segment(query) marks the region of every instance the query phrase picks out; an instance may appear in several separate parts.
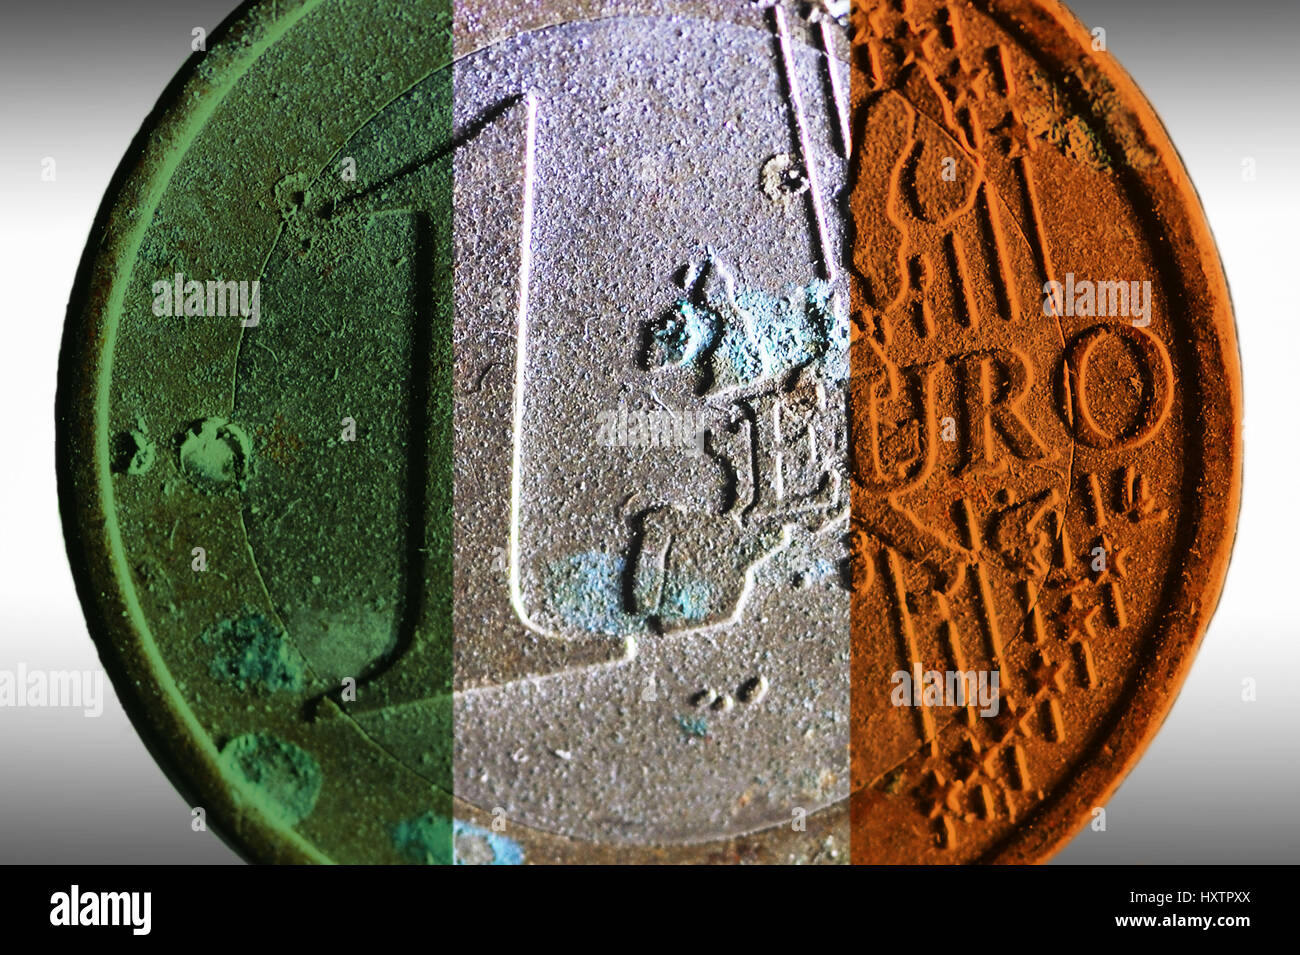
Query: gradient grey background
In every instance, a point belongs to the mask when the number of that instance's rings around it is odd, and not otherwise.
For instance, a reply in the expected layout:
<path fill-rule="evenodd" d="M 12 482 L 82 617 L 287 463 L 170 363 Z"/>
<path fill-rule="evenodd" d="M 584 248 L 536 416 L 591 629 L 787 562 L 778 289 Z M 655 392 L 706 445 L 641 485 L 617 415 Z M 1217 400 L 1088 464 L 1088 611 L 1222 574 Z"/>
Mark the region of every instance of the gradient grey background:
<path fill-rule="evenodd" d="M 1246 378 L 1246 479 L 1237 546 L 1224 597 L 1189 679 L 1159 737 L 1107 807 L 1107 832 L 1083 831 L 1055 861 L 1062 863 L 1300 862 L 1300 694 L 1300 609 L 1296 608 L 1300 510 L 1297 506 L 1300 316 L 1294 292 L 1300 200 L 1300 110 L 1296 105 L 1300 5 L 1266 0 L 1221 2 L 1078 0 L 1071 6 L 1088 25 L 1106 28 L 1108 46 L 1156 106 L 1200 191 L 1232 288 Z M 0 363 L 0 668 L 89 669 L 99 665 L 75 596 L 58 521 L 53 458 L 53 405 L 58 346 L 68 294 L 91 221 L 113 171 L 148 110 L 190 51 L 190 30 L 213 27 L 233 8 L 233 0 L 50 0 L 22 5 L 5 1 L 0 17 L 0 248 L 4 308 Z M 60 709 L 0 709 L 0 862 L 237 862 L 215 835 L 191 832 L 189 808 L 155 766 L 114 698 L 98 720 Z M 41 182 L 41 159 L 57 160 L 57 181 Z M 1258 701 L 1241 702 L 1242 679 L 1257 680 Z M 1258 178 L 1243 182 L 1242 162 L 1253 157 Z"/>

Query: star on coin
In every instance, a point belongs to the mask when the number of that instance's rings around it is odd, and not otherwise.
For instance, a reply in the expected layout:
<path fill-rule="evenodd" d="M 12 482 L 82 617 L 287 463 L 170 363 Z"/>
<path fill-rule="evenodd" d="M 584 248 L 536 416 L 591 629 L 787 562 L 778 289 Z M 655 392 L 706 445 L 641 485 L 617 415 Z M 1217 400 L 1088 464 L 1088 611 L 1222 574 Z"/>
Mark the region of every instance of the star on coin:
<path fill-rule="evenodd" d="M 961 109 L 973 100 L 983 101 L 988 95 L 987 83 L 990 71 L 984 66 L 971 67 L 965 57 L 958 56 L 945 75 L 943 84 L 954 110 Z"/>
<path fill-rule="evenodd" d="M 1011 109 L 1007 113 L 1003 121 L 993 128 L 998 134 L 1000 139 L 1004 142 L 1007 155 L 1012 158 L 1030 154 L 1037 144 L 1037 138 L 1024 124 L 1016 109 Z"/>
<path fill-rule="evenodd" d="M 1085 606 L 1076 593 L 1071 593 L 1066 604 L 1055 616 L 1056 621 L 1061 624 L 1065 637 L 1072 642 L 1078 639 L 1097 637 L 1093 627 L 1093 621 L 1100 612 L 1100 606 Z"/>
<path fill-rule="evenodd" d="M 900 70 L 913 63 L 929 64 L 933 56 L 932 47 L 939 34 L 936 30 L 924 24 L 919 26 L 909 17 L 904 20 L 903 24 L 893 37 L 893 45 L 901 55 Z"/>

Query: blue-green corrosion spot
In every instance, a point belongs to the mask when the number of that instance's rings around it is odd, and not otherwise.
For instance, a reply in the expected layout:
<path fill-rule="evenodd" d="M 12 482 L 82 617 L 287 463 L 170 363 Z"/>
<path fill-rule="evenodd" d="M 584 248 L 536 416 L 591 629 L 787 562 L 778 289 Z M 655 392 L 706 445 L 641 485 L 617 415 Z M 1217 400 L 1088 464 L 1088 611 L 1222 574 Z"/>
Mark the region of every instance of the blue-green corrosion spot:
<path fill-rule="evenodd" d="M 678 716 L 677 721 L 680 728 L 685 737 L 703 739 L 709 736 L 709 725 L 707 719 L 701 716 Z"/>
<path fill-rule="evenodd" d="M 755 290 L 735 290 L 730 273 L 714 258 L 708 265 L 710 282 L 701 281 L 696 301 L 684 297 L 675 304 L 669 315 L 649 330 L 655 363 L 689 366 L 707 363 L 713 371 L 715 389 L 743 386 L 809 366 L 835 383 L 844 381 L 848 374 L 849 322 L 844 310 L 837 308 L 831 284 L 817 279 L 804 286 L 789 285 L 781 296 Z"/>
<path fill-rule="evenodd" d="M 747 322 L 730 322 L 723 331 L 722 350 L 738 380 L 747 383 L 793 370 L 828 355 L 834 318 L 825 303 L 829 288 L 823 281 L 804 288 L 793 288 L 783 297 L 756 291 L 736 292 L 736 306 L 751 319 Z"/>
<path fill-rule="evenodd" d="M 231 684 L 241 690 L 251 688 L 265 692 L 301 690 L 304 682 L 304 669 L 299 659 L 291 649 L 286 634 L 259 612 L 251 611 L 238 617 L 220 620 L 201 635 L 201 641 L 215 650 L 210 667 L 211 676 L 220 682 Z"/>
<path fill-rule="evenodd" d="M 623 585 L 626 561 L 604 552 L 595 551 L 576 554 L 551 564 L 546 575 L 546 589 L 549 607 L 567 624 L 584 631 L 614 635 L 624 634 L 640 628 L 642 620 L 624 610 Z"/>
<path fill-rule="evenodd" d="M 455 865 L 522 865 L 524 857 L 523 849 L 518 843 L 499 833 L 456 819 L 453 824 Z"/>
<path fill-rule="evenodd" d="M 444 865 L 450 862 L 457 865 L 520 865 L 523 861 L 523 849 L 518 843 L 496 832 L 459 820 L 453 820 L 445 814 L 429 811 L 411 819 L 397 823 L 391 830 L 394 847 L 407 860 L 417 864 Z"/>
<path fill-rule="evenodd" d="M 666 622 L 695 621 L 707 617 L 711 611 L 712 589 L 703 579 L 675 574 L 669 574 L 666 579 L 658 610 L 660 620 Z"/>
<path fill-rule="evenodd" d="M 391 835 L 394 847 L 405 859 L 416 864 L 433 865 L 446 865 L 452 861 L 452 827 L 450 818 L 445 814 L 429 811 L 411 819 L 402 821 L 391 827 Z"/>
<path fill-rule="evenodd" d="M 796 572 L 794 581 L 797 585 L 804 586 L 839 578 L 840 570 L 836 563 L 823 557 L 819 557 L 810 561 Z"/>
<path fill-rule="evenodd" d="M 692 364 L 704 349 L 711 344 L 716 335 L 717 319 L 710 311 L 697 307 L 689 301 L 683 300 L 678 302 L 670 320 L 662 322 L 653 328 L 650 333 L 654 344 L 659 350 L 664 360 L 673 364 Z"/>
<path fill-rule="evenodd" d="M 318 763 L 309 753 L 297 746 L 268 733 L 243 734 L 231 740 L 220 752 L 220 761 L 224 770 L 244 788 L 258 807 L 271 818 L 290 826 L 295 825 L 308 816 L 314 808 L 322 786 L 323 778 Z"/>
<path fill-rule="evenodd" d="M 719 352 L 730 365 L 736 380 L 744 384 L 783 374 L 817 361 L 825 362 L 827 375 L 834 380 L 842 380 L 847 373 L 848 321 L 840 321 L 831 305 L 831 285 L 822 281 L 815 281 L 804 287 L 791 286 L 782 297 L 758 291 L 741 291 L 736 294 L 735 303 L 743 317 L 738 321 L 728 322 L 722 332 Z"/>

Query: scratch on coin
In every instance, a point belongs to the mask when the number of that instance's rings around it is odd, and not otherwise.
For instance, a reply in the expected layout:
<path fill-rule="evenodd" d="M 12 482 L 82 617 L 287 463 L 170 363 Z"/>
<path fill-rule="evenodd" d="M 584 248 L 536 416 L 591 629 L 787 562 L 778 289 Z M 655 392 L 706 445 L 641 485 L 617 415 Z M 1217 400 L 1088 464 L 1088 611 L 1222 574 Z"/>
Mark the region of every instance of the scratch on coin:
<path fill-rule="evenodd" d="M 830 253 L 830 245 L 821 194 L 817 165 L 811 149 L 801 94 L 791 50 L 789 31 L 784 12 L 780 6 L 773 6 L 772 13 L 777 29 L 780 48 L 791 102 L 799 137 L 801 156 L 808 177 L 810 197 L 816 224 L 820 255 L 826 280 L 833 283 L 837 277 L 833 258 Z"/>
<path fill-rule="evenodd" d="M 471 394 L 475 394 L 481 391 L 485 380 L 490 371 L 495 367 L 501 363 L 494 361 L 484 366 L 477 377 L 472 387 L 466 388 L 464 393 Z"/>
<path fill-rule="evenodd" d="M 852 141 L 849 114 L 846 95 L 835 61 L 833 40 L 830 25 L 826 19 L 820 19 L 819 24 L 822 44 L 826 59 L 827 69 L 833 99 L 838 121 L 843 155 L 845 159 L 850 158 Z"/>

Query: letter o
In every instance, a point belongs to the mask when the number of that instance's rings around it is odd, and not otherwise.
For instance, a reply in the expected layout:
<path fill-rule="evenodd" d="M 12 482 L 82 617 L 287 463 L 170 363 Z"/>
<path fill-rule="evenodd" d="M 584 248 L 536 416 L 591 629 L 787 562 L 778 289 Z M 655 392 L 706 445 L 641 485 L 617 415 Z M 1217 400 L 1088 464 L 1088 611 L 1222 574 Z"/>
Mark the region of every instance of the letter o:
<path fill-rule="evenodd" d="M 1163 344 L 1145 329 L 1128 324 L 1102 324 L 1086 329 L 1068 345 L 1061 368 L 1059 399 L 1064 420 L 1076 439 L 1088 446 L 1104 450 L 1118 450 L 1139 447 L 1151 439 L 1168 418 L 1173 402 L 1173 373 L 1171 360 Z M 1107 433 L 1094 417 L 1087 393 L 1087 381 L 1089 362 L 1096 347 L 1110 335 L 1122 339 L 1142 365 L 1145 384 L 1141 410 L 1127 426 L 1114 434 Z"/>

